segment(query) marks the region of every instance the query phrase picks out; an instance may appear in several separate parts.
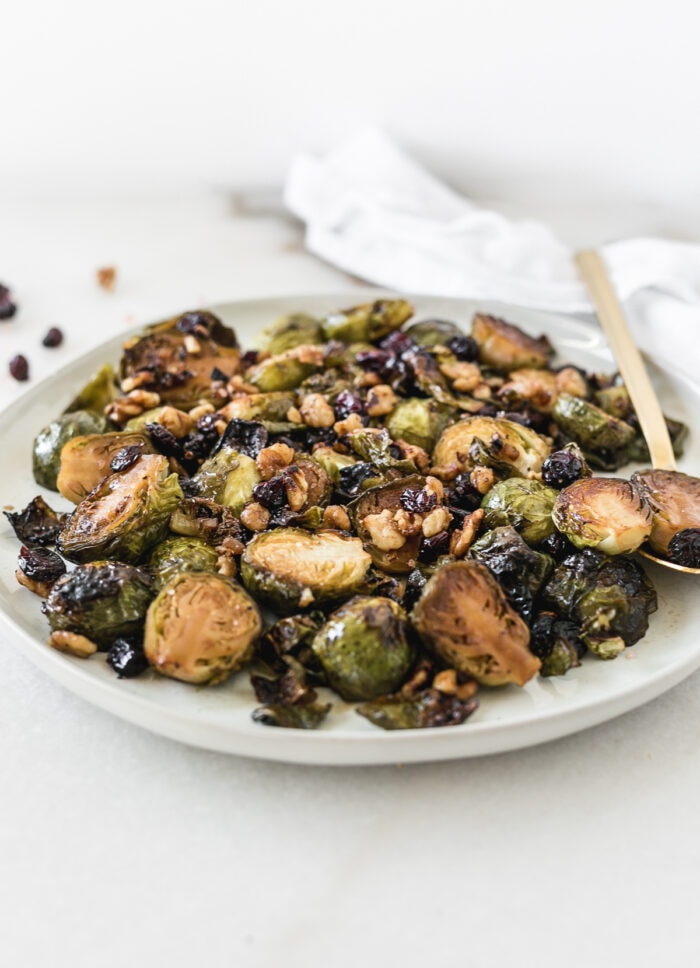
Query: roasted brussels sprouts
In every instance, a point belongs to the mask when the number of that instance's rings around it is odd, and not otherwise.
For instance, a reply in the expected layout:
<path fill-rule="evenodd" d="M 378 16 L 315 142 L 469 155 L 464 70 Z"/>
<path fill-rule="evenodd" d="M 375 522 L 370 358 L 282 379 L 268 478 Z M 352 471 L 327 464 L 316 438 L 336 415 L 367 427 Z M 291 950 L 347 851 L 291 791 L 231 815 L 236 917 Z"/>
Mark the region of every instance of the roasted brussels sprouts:
<path fill-rule="evenodd" d="M 563 675 L 572 668 L 579 667 L 586 647 L 581 638 L 579 626 L 570 620 L 560 618 L 554 612 L 540 612 L 534 620 L 531 627 L 530 649 L 542 662 L 540 675 L 546 677 Z"/>
<path fill-rule="evenodd" d="M 479 465 L 492 467 L 499 477 L 518 476 L 528 478 L 538 478 L 541 474 L 543 460 L 552 452 L 551 441 L 527 427 L 510 420 L 478 415 L 466 418 L 448 427 L 441 435 L 433 452 L 433 462 L 437 467 L 459 471 L 470 470 Z"/>
<path fill-rule="evenodd" d="M 652 584 L 635 560 L 628 556 L 609 557 L 597 551 L 587 549 L 579 553 L 571 555 L 556 566 L 541 595 L 544 606 L 576 622 L 581 631 L 581 638 L 588 648 L 603 658 L 613 658 L 626 646 L 632 645 L 644 635 L 648 627 L 648 617 L 657 609 L 657 598 Z"/>
<path fill-rule="evenodd" d="M 255 670 L 251 675 L 251 680 L 256 696 L 264 705 L 253 711 L 252 716 L 254 721 L 268 725 L 286 728 L 314 729 L 319 727 L 331 708 L 331 704 L 319 702 L 316 690 L 308 685 L 306 671 L 302 664 L 290 656 L 285 656 L 280 673 L 258 663 Z"/>
<path fill-rule="evenodd" d="M 89 411 L 102 415 L 106 406 L 115 399 L 118 394 L 117 383 L 117 376 L 111 364 L 105 364 L 99 369 L 64 410 L 64 414 L 69 414 L 78 411 Z"/>
<path fill-rule="evenodd" d="M 316 461 L 324 470 L 328 476 L 333 486 L 337 488 L 340 483 L 340 475 L 342 470 L 347 467 L 350 467 L 357 463 L 356 459 L 349 455 L 339 453 L 329 446 L 321 446 L 314 449 L 313 456 Z"/>
<path fill-rule="evenodd" d="M 197 485 L 200 496 L 232 509 L 238 516 L 244 506 L 253 499 L 253 490 L 261 479 L 254 459 L 224 446 L 216 454 L 205 461 L 193 478 Z"/>
<path fill-rule="evenodd" d="M 529 630 L 524 621 L 510 606 L 501 587 L 485 566 L 471 560 L 450 562 L 438 569 L 425 586 L 411 616 L 411 621 L 428 648 L 449 665 L 487 686 L 497 686 L 512 682 L 522 686 L 540 669 L 540 661 L 528 650 Z"/>
<path fill-rule="evenodd" d="M 446 345 L 451 338 L 463 336 L 463 331 L 458 325 L 450 321 L 438 319 L 425 319 L 412 324 L 405 330 L 406 335 L 410 337 L 413 342 L 424 347 L 431 347 L 439 345 Z"/>
<path fill-rule="evenodd" d="M 359 590 L 371 563 L 370 555 L 363 550 L 361 540 L 330 531 L 314 533 L 295 528 L 281 528 L 256 535 L 246 548 L 241 560 L 241 575 L 246 588 L 258 598 L 285 614 L 312 604 L 349 598 Z"/>
<path fill-rule="evenodd" d="M 76 504 L 83 500 L 104 478 L 113 472 L 112 461 L 121 451 L 128 450 L 133 454 L 133 462 L 141 454 L 151 454 L 155 452 L 153 446 L 147 436 L 139 433 L 114 432 L 112 433 L 91 434 L 74 438 L 66 443 L 61 452 L 60 459 L 60 468 L 57 478 L 57 488 L 64 497 Z"/>
<path fill-rule="evenodd" d="M 149 662 L 161 674 L 184 682 L 216 684 L 222 682 L 239 669 L 252 657 L 254 645 L 262 630 L 262 619 L 257 605 L 244 589 L 230 580 L 219 575 L 197 572 L 178 574 L 164 586 L 149 607 L 145 623 L 144 651 Z"/>
<path fill-rule="evenodd" d="M 588 461 L 595 467 L 606 470 L 614 471 L 626 462 L 628 449 L 636 437 L 636 432 L 630 425 L 610 415 L 590 402 L 563 392 L 558 398 L 553 410 L 552 416 L 562 431 L 580 445 Z"/>
<path fill-rule="evenodd" d="M 252 422 L 259 422 L 270 434 L 285 433 L 299 426 L 289 421 L 289 412 L 296 407 L 296 395 L 291 392 L 273 392 L 270 393 L 244 394 L 235 396 L 221 411 L 227 420 L 235 419 Z"/>
<path fill-rule="evenodd" d="M 356 708 L 356 712 L 378 727 L 387 730 L 418 728 L 428 728 L 458 725 L 464 722 L 478 707 L 478 701 L 473 698 L 464 700 L 452 695 L 444 695 L 432 687 L 410 695 L 396 694 L 377 698 L 364 703 Z"/>
<path fill-rule="evenodd" d="M 322 319 L 321 323 L 326 339 L 339 340 L 348 343 L 375 342 L 400 327 L 413 315 L 413 308 L 406 300 L 396 299 L 382 299 L 331 314 Z"/>
<path fill-rule="evenodd" d="M 407 677 L 415 660 L 415 649 L 409 635 L 410 631 L 404 610 L 389 598 L 360 596 L 347 603 L 334 612 L 314 637 L 311 647 L 321 664 L 332 688 L 346 701 L 366 700 L 395 691 Z"/>
<path fill-rule="evenodd" d="M 265 329 L 261 335 L 260 348 L 274 356 L 283 353 L 300 345 L 312 345 L 324 342 L 323 330 L 319 321 L 308 314 L 298 313 L 282 317 Z"/>
<path fill-rule="evenodd" d="M 505 591 L 510 603 L 526 621 L 532 617 L 534 602 L 539 590 L 551 573 L 554 563 L 552 558 L 547 554 L 536 551 L 528 545 L 513 527 L 505 526 L 488 531 L 474 542 L 469 551 L 470 557 L 487 567 Z"/>
<path fill-rule="evenodd" d="M 52 630 L 73 632 L 86 637 L 104 648 L 121 636 L 129 636 L 139 631 L 153 594 L 153 585 L 150 576 L 138 568 L 120 562 L 101 561 L 77 566 L 73 571 L 56 581 L 42 607 Z"/>
<path fill-rule="evenodd" d="M 42 429 L 34 440 L 33 449 L 33 473 L 36 483 L 51 490 L 56 491 L 62 448 L 73 438 L 85 435 L 106 433 L 112 425 L 103 414 L 85 410 L 78 410 L 65 414 Z"/>
<path fill-rule="evenodd" d="M 160 589 L 177 575 L 187 572 L 199 572 L 216 573 L 219 555 L 216 550 L 201 539 L 186 537 L 171 537 L 161 542 L 152 550 L 149 561 L 149 568 L 154 577 L 156 591 Z"/>
<path fill-rule="evenodd" d="M 228 539 L 239 540 L 243 534 L 243 528 L 232 509 L 202 498 L 186 498 L 181 500 L 173 511 L 170 520 L 170 530 L 175 534 L 195 538 L 200 538 L 210 545 L 216 547 Z"/>
<path fill-rule="evenodd" d="M 56 512 L 45 502 L 41 496 L 37 496 L 20 512 L 3 511 L 17 537 L 24 544 L 30 546 L 53 544 L 64 527 L 69 515 Z"/>
<path fill-rule="evenodd" d="M 58 549 L 71 561 L 84 562 L 109 557 L 132 563 L 137 562 L 149 548 L 162 539 L 167 529 L 170 516 L 183 496 L 176 474 L 170 473 L 167 459 L 160 455 L 145 455 L 124 472 L 110 475 L 79 504 L 58 539 Z"/>
<path fill-rule="evenodd" d="M 547 538 L 555 530 L 552 518 L 552 510 L 558 495 L 557 491 L 535 480 L 528 480 L 520 478 L 511 478 L 497 483 L 487 492 L 482 501 L 481 506 L 485 511 L 484 524 L 487 529 L 510 525 L 516 529 L 528 544 L 537 545 Z"/>
<path fill-rule="evenodd" d="M 674 535 L 681 530 L 700 527 L 700 479 L 676 471 L 657 469 L 651 469 L 633 473 L 631 483 L 651 510 L 652 522 L 648 541 L 654 552 L 664 555 L 668 553 L 669 544 Z"/>
<path fill-rule="evenodd" d="M 412 533 L 403 534 L 394 524 L 395 516 L 402 508 L 401 500 L 406 491 L 420 491 L 426 486 L 426 478 L 414 474 L 367 490 L 349 504 L 348 509 L 356 531 L 377 567 L 391 574 L 407 574 L 415 568 L 423 535 L 420 528 Z"/>
<path fill-rule="evenodd" d="M 408 443 L 422 448 L 430 454 L 436 441 L 457 411 L 453 408 L 430 399 L 413 397 L 400 401 L 385 420 L 385 426 L 392 440 L 402 440 Z"/>
<path fill-rule="evenodd" d="M 472 321 L 472 335 L 479 346 L 479 358 L 482 363 L 501 372 L 509 372 L 523 368 L 541 368 L 545 367 L 553 351 L 548 339 L 544 335 L 535 340 L 518 327 L 495 317 L 483 314 L 476 314 Z"/>
<path fill-rule="evenodd" d="M 323 365 L 323 354 L 319 347 L 302 345 L 288 350 L 283 353 L 265 359 L 246 372 L 247 382 L 258 388 L 262 393 L 282 392 L 296 388 L 307 378 Z"/>
<path fill-rule="evenodd" d="M 652 512 L 650 506 L 629 481 L 616 478 L 586 478 L 578 481 L 559 492 L 552 513 L 552 519 L 558 530 L 577 548 L 595 548 L 609 555 L 622 554 L 636 550 L 649 536 L 652 530 Z"/>

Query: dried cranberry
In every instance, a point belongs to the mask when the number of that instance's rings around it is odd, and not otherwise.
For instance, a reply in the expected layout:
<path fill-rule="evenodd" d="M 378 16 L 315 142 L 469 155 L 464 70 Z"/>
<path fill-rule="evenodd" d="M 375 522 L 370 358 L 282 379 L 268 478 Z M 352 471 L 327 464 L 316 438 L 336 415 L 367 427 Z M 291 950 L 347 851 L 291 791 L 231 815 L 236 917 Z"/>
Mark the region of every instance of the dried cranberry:
<path fill-rule="evenodd" d="M 395 354 L 399 354 L 407 350 L 414 348 L 416 345 L 412 339 L 407 333 L 400 331 L 395 331 L 389 335 L 383 340 L 379 344 L 382 350 Z"/>
<path fill-rule="evenodd" d="M 421 543 L 419 555 L 422 561 L 428 563 L 435 561 L 437 558 L 449 552 L 450 536 L 447 531 L 441 531 L 434 535 L 423 539 Z"/>
<path fill-rule="evenodd" d="M 406 590 L 404 595 L 403 604 L 408 611 L 414 606 L 420 596 L 423 588 L 427 582 L 427 579 L 420 570 L 416 569 L 408 575 L 406 582 Z"/>
<path fill-rule="evenodd" d="M 448 493 L 448 504 L 462 509 L 466 511 L 472 511 L 480 507 L 483 496 L 472 484 L 468 474 L 464 473 L 458 475 Z"/>
<path fill-rule="evenodd" d="M 268 432 L 262 423 L 233 418 L 227 425 L 215 448 L 214 454 L 224 447 L 229 447 L 255 460 L 268 441 Z"/>
<path fill-rule="evenodd" d="M 514 582 L 503 587 L 509 603 L 520 615 L 528 624 L 532 621 L 533 611 L 533 594 L 531 589 L 526 585 L 518 582 Z"/>
<path fill-rule="evenodd" d="M 348 497 L 354 497 L 358 495 L 362 489 L 362 485 L 368 478 L 377 478 L 377 473 L 373 465 L 367 462 L 358 462 L 352 465 L 341 467 L 339 473 L 339 489 L 342 494 Z"/>
<path fill-rule="evenodd" d="M 139 675 L 148 668 L 148 663 L 142 646 L 124 637 L 119 637 L 112 643 L 107 655 L 107 662 L 117 674 L 119 678 L 132 678 Z"/>
<path fill-rule="evenodd" d="M 57 327 L 51 327 L 48 331 L 42 341 L 42 345 L 49 348 L 53 348 L 59 346 L 63 341 L 63 333 L 61 329 Z"/>
<path fill-rule="evenodd" d="M 207 338 L 210 334 L 210 321 L 204 313 L 197 311 L 183 313 L 176 322 L 176 328 L 179 332 L 193 335 L 203 338 Z"/>
<path fill-rule="evenodd" d="M 0 320 L 7 320 L 13 317 L 17 311 L 17 307 L 12 299 L 12 295 L 8 287 L 0 284 Z"/>
<path fill-rule="evenodd" d="M 171 431 L 162 425 L 157 423 L 149 423 L 144 426 L 151 441 L 154 445 L 163 455 L 180 459 L 183 457 L 183 450 L 180 442 Z"/>
<path fill-rule="evenodd" d="M 254 499 L 266 508 L 271 511 L 279 510 L 286 506 L 288 502 L 286 490 L 286 478 L 284 472 L 274 477 L 268 481 L 260 482 L 254 487 L 253 494 Z"/>
<path fill-rule="evenodd" d="M 19 354 L 12 358 L 9 364 L 9 371 L 12 377 L 18 381 L 22 382 L 29 379 L 29 365 L 25 356 Z"/>
<path fill-rule="evenodd" d="M 120 449 L 113 457 L 110 463 L 110 469 L 115 473 L 123 471 L 132 466 L 139 458 L 143 450 L 143 444 L 137 443 Z"/>
<path fill-rule="evenodd" d="M 700 528 L 688 528 L 675 533 L 669 544 L 669 557 L 671 561 L 686 567 L 700 568 Z"/>
<path fill-rule="evenodd" d="M 433 509 L 437 504 L 437 495 L 433 492 L 423 489 L 419 490 L 408 488 L 400 495 L 400 503 L 402 507 L 409 512 L 426 513 Z"/>
<path fill-rule="evenodd" d="M 259 350 L 249 350 L 242 354 L 240 361 L 242 369 L 245 369 L 256 364 L 258 362 L 259 354 Z"/>
<path fill-rule="evenodd" d="M 561 489 L 573 483 L 580 478 L 584 468 L 583 462 L 575 453 L 565 450 L 558 450 L 544 460 L 542 468 L 542 481 L 549 486 Z"/>
<path fill-rule="evenodd" d="M 215 366 L 212 370 L 209 378 L 213 381 L 222 382 L 226 383 L 228 379 L 228 375 L 221 370 Z"/>
<path fill-rule="evenodd" d="M 377 349 L 359 351 L 356 356 L 356 361 L 358 365 L 371 372 L 382 375 L 390 364 L 392 359 L 392 353 Z"/>
<path fill-rule="evenodd" d="M 20 569 L 28 578 L 38 582 L 53 582 L 66 573 L 66 567 L 64 562 L 58 554 L 45 548 L 22 546 L 18 560 L 18 565 Z"/>
<path fill-rule="evenodd" d="M 449 350 L 456 356 L 458 360 L 470 362 L 476 360 L 479 354 L 479 348 L 478 344 L 474 338 L 468 335 L 455 335 L 448 339 L 446 345 Z"/>
<path fill-rule="evenodd" d="M 354 413 L 364 416 L 366 412 L 366 403 L 357 395 L 346 389 L 341 391 L 336 398 L 334 405 L 334 412 L 338 420 L 344 420 Z"/>
<path fill-rule="evenodd" d="M 570 554 L 575 553 L 576 549 L 561 532 L 555 531 L 546 538 L 539 546 L 539 550 L 549 554 L 559 561 Z"/>

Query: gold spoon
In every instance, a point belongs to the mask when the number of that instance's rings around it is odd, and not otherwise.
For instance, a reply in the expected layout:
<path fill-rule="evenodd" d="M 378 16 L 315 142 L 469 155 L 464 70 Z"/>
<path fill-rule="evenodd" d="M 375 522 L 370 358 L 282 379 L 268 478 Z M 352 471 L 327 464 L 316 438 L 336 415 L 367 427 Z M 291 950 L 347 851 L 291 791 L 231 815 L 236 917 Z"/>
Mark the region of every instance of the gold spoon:
<path fill-rule="evenodd" d="M 601 256 L 594 249 L 575 253 L 574 261 L 595 307 L 600 324 L 615 358 L 629 396 L 635 409 L 640 426 L 648 447 L 652 465 L 656 469 L 676 471 L 676 462 L 666 424 L 663 414 L 640 353 L 630 334 L 622 308 L 618 300 Z M 692 574 L 700 574 L 700 568 L 683 566 L 656 555 L 647 550 L 638 549 L 638 553 L 648 559 L 669 569 Z"/>

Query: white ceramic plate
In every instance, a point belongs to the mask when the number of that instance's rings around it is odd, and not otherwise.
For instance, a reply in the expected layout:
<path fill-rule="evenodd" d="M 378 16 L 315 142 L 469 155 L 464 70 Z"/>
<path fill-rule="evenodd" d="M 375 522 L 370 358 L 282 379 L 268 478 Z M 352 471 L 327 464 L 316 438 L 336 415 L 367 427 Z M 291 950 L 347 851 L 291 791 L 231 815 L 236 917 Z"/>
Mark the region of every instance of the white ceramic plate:
<path fill-rule="evenodd" d="M 644 639 L 612 663 L 591 656 L 564 677 L 535 680 L 522 689 L 515 687 L 480 691 L 480 709 L 462 726 L 425 730 L 385 732 L 373 726 L 337 698 L 323 729 L 312 731 L 280 729 L 253 723 L 250 712 L 257 705 L 245 671 L 221 687 L 195 688 L 148 673 L 134 680 L 118 680 L 101 654 L 86 661 L 59 654 L 45 644 L 48 630 L 37 599 L 17 584 L 14 575 L 19 545 L 4 518 L 0 530 L 0 608 L 4 621 L 4 634 L 20 651 L 66 687 L 103 709 L 155 732 L 186 743 L 218 751 L 289 762 L 344 765 L 423 761 L 475 756 L 519 748 L 561 737 L 620 715 L 664 692 L 700 666 L 700 627 L 693 603 L 698 588 L 693 578 L 649 566 L 659 597 L 659 608 Z M 93 351 L 25 394 L 1 415 L 4 469 L 1 504 L 22 507 L 39 491 L 31 476 L 31 440 L 39 429 L 56 416 L 101 363 L 119 359 L 122 336 Z M 546 331 L 562 359 L 592 369 L 610 371 L 614 367 L 597 326 L 576 320 L 507 306 L 448 299 L 415 298 L 416 317 L 441 316 L 468 326 L 476 308 L 500 314 L 535 335 Z M 236 329 L 243 345 L 254 345 L 259 329 L 283 313 L 306 310 L 318 314 L 378 295 L 355 290 L 337 295 L 258 300 L 214 307 L 217 313 Z M 700 406 L 700 389 L 666 370 L 654 368 L 653 375 L 666 412 L 696 427 Z M 700 428 L 692 434 L 681 468 L 695 474 L 700 468 Z M 56 493 L 43 494 L 53 507 L 68 507 Z"/>

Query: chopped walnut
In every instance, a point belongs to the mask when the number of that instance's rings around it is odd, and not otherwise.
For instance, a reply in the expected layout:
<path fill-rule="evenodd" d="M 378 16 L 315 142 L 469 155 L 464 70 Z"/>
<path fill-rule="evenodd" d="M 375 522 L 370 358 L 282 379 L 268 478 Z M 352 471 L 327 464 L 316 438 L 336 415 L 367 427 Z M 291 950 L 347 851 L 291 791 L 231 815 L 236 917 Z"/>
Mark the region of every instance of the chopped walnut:
<path fill-rule="evenodd" d="M 509 462 L 514 463 L 518 460 L 520 453 L 517 447 L 513 444 L 505 440 L 498 434 L 494 434 L 489 443 L 489 451 L 494 455 Z"/>
<path fill-rule="evenodd" d="M 443 531 L 447 530 L 452 520 L 452 514 L 444 507 L 436 507 L 424 517 L 422 525 L 422 530 L 425 537 L 431 537 Z"/>
<path fill-rule="evenodd" d="M 214 406 L 209 401 L 200 401 L 197 405 L 189 411 L 190 418 L 195 422 L 199 420 L 202 417 L 215 412 Z"/>
<path fill-rule="evenodd" d="M 184 437 L 191 432 L 194 426 L 194 421 L 191 416 L 187 413 L 170 406 L 165 406 L 158 415 L 157 422 L 163 426 L 178 438 Z"/>
<path fill-rule="evenodd" d="M 484 509 L 479 508 L 469 514 L 464 519 L 461 529 L 457 530 L 451 535 L 450 546 L 450 554 L 456 558 L 462 558 L 471 546 L 476 537 L 484 517 L 485 513 Z"/>
<path fill-rule="evenodd" d="M 287 499 L 287 503 L 292 511 L 297 512 L 301 510 L 307 502 L 309 487 L 306 477 L 302 471 L 295 467 L 291 467 L 285 474 L 285 488 Z"/>
<path fill-rule="evenodd" d="M 290 359 L 296 359 L 303 364 L 314 365 L 320 367 L 324 365 L 324 352 L 322 348 L 318 346 L 310 344 L 303 344 L 288 351 L 283 355 Z"/>
<path fill-rule="evenodd" d="M 352 413 L 346 418 L 335 423 L 333 428 L 338 436 L 343 436 L 357 430 L 364 430 L 362 421 L 360 417 L 357 413 Z"/>
<path fill-rule="evenodd" d="M 551 412 L 558 396 L 557 380 L 554 374 L 547 370 L 528 368 L 521 368 L 510 373 L 508 381 L 501 387 L 498 393 L 499 397 L 507 402 L 526 400 L 534 407 L 544 412 Z"/>
<path fill-rule="evenodd" d="M 355 378 L 353 382 L 358 388 L 378 386 L 381 382 L 381 378 L 379 375 L 368 370 L 362 373 Z"/>
<path fill-rule="evenodd" d="M 400 533 L 408 537 L 420 533 L 422 529 L 423 519 L 420 514 L 400 508 L 394 513 L 393 517 L 396 527 Z"/>
<path fill-rule="evenodd" d="M 424 686 L 428 679 L 432 667 L 430 663 L 423 659 L 419 664 L 412 676 L 401 688 L 401 694 L 405 696 L 410 696 Z"/>
<path fill-rule="evenodd" d="M 251 395 L 248 393 L 237 393 L 227 404 L 219 409 L 222 418 L 228 421 L 235 418 L 242 419 L 248 419 L 251 407 Z"/>
<path fill-rule="evenodd" d="M 193 355 L 201 355 L 202 349 L 200 342 L 195 336 L 189 333 L 184 336 L 184 347 L 188 354 Z"/>
<path fill-rule="evenodd" d="M 221 554 L 217 560 L 217 572 L 223 576 L 228 578 L 235 579 L 237 575 L 237 566 L 234 556 L 227 554 Z"/>
<path fill-rule="evenodd" d="M 49 638 L 49 645 L 58 651 L 81 658 L 87 658 L 97 652 L 97 645 L 85 636 L 70 632 L 62 631 L 54 631 Z"/>
<path fill-rule="evenodd" d="M 302 424 L 304 421 L 302 415 L 297 407 L 291 406 L 286 413 L 286 417 L 289 422 L 297 424 Z"/>
<path fill-rule="evenodd" d="M 455 668 L 449 668 L 439 672 L 434 678 L 432 686 L 440 692 L 446 695 L 454 695 L 458 687 L 457 674 Z"/>
<path fill-rule="evenodd" d="M 120 381 L 121 390 L 125 393 L 129 393 L 131 391 L 145 386 L 153 381 L 153 373 L 149 370 L 140 370 Z"/>
<path fill-rule="evenodd" d="M 340 505 L 329 505 L 324 510 L 322 524 L 323 528 L 336 530 L 349 531 L 351 526 L 350 519 L 344 507 Z"/>
<path fill-rule="evenodd" d="M 220 544 L 216 546 L 215 550 L 220 554 L 241 555 L 245 549 L 245 545 L 238 539 L 231 535 L 227 535 Z"/>
<path fill-rule="evenodd" d="M 257 502 L 251 502 L 242 509 L 240 516 L 240 520 L 243 525 L 251 531 L 264 531 L 268 526 L 270 519 L 270 511 Z"/>
<path fill-rule="evenodd" d="M 336 420 L 334 411 L 321 393 L 311 393 L 304 396 L 300 405 L 300 412 L 304 422 L 308 426 L 315 428 L 323 428 L 332 427 Z"/>
<path fill-rule="evenodd" d="M 461 701 L 464 702 L 474 697 L 478 690 L 478 681 L 471 679 L 458 685 L 455 694 L 456 698 Z"/>
<path fill-rule="evenodd" d="M 227 386 L 228 392 L 233 396 L 244 393 L 245 394 L 256 394 L 260 392 L 257 387 L 245 381 L 244 377 L 238 374 L 235 374 L 228 379 Z"/>
<path fill-rule="evenodd" d="M 375 417 L 384 416 L 392 412 L 398 402 L 398 398 L 391 387 L 385 384 L 380 384 L 370 389 L 367 398 L 367 412 L 370 417 Z"/>
<path fill-rule="evenodd" d="M 311 604 L 314 600 L 314 596 L 312 591 L 310 587 L 305 587 L 302 591 L 299 599 L 299 603 L 300 607 L 305 607 Z"/>
<path fill-rule="evenodd" d="M 114 289 L 116 281 L 117 272 L 114 266 L 97 268 L 96 275 L 97 281 L 100 287 L 111 292 Z"/>
<path fill-rule="evenodd" d="M 393 443 L 399 448 L 402 458 L 412 461 L 419 472 L 425 474 L 428 470 L 430 466 L 430 460 L 429 456 L 425 450 L 419 446 L 410 444 L 402 440 L 397 440 Z"/>
<path fill-rule="evenodd" d="M 369 533 L 372 543 L 380 550 L 386 551 L 399 549 L 405 544 L 406 538 L 397 528 L 390 510 L 385 508 L 379 513 L 366 516 L 363 520 L 363 526 Z"/>
<path fill-rule="evenodd" d="M 267 481 L 274 477 L 282 470 L 290 465 L 294 459 L 295 453 L 293 448 L 283 443 L 277 443 L 261 449 L 256 460 L 256 465 L 263 481 Z"/>
<path fill-rule="evenodd" d="M 438 505 L 444 500 L 444 488 L 442 482 L 434 476 L 427 476 L 425 485 L 423 489 L 427 492 L 435 495 Z"/>
<path fill-rule="evenodd" d="M 575 396 L 584 398 L 588 396 L 589 388 L 587 382 L 582 374 L 575 367 L 564 367 L 555 375 L 556 384 L 558 391 L 567 393 Z"/>
<path fill-rule="evenodd" d="M 488 384 L 484 383 L 480 383 L 475 389 L 471 391 L 471 395 L 478 400 L 490 400 L 492 395 L 492 391 Z"/>
<path fill-rule="evenodd" d="M 43 582 L 30 578 L 19 568 L 15 572 L 15 576 L 19 584 L 26 588 L 41 598 L 46 598 L 48 595 L 54 582 Z"/>
<path fill-rule="evenodd" d="M 495 476 L 492 468 L 482 467 L 476 467 L 470 472 L 469 477 L 470 483 L 480 494 L 484 494 L 491 489 L 495 481 Z"/>
<path fill-rule="evenodd" d="M 472 362 L 460 361 L 453 361 L 451 362 L 440 363 L 439 367 L 441 372 L 452 382 L 454 389 L 460 392 L 470 393 L 479 386 L 482 381 L 482 376 L 481 371 L 478 365 Z"/>
<path fill-rule="evenodd" d="M 157 393 L 136 389 L 124 396 L 117 398 L 106 406 L 104 411 L 106 416 L 119 426 L 130 419 L 159 406 L 160 402 L 160 397 Z"/>

